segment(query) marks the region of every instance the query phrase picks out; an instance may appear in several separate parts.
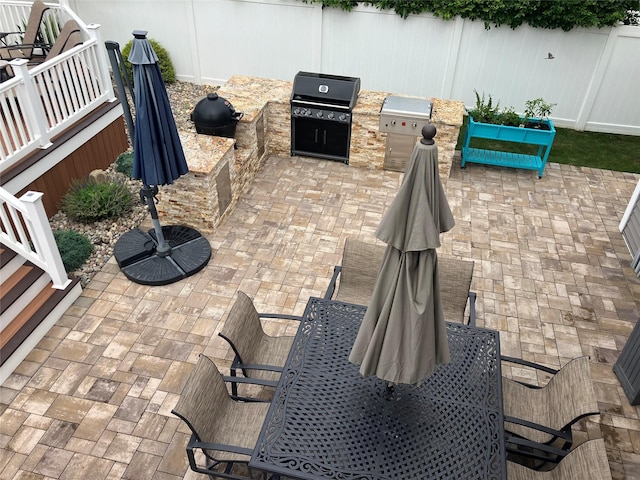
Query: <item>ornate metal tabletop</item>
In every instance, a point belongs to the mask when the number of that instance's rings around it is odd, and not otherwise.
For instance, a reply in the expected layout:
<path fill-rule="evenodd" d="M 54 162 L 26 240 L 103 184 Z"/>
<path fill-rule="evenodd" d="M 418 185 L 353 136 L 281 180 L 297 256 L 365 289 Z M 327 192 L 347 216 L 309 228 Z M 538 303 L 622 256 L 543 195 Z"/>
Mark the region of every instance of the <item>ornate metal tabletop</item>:
<path fill-rule="evenodd" d="M 388 389 L 386 383 L 374 377 L 361 377 L 357 366 L 349 362 L 348 358 L 366 307 L 311 297 L 251 459 L 250 466 L 291 477 L 305 479 L 375 480 L 426 479 L 506 479 L 499 340 L 497 331 L 456 324 L 447 324 L 451 363 L 437 366 L 434 373 L 418 387 L 398 385 Z"/>

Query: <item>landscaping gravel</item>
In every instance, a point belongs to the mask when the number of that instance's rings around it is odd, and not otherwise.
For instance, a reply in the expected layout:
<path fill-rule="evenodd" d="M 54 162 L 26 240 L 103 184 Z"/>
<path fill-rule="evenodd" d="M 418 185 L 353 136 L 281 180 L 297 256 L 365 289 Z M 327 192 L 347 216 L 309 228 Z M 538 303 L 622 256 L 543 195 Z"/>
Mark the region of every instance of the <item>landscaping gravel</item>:
<path fill-rule="evenodd" d="M 93 253 L 81 268 L 69 274 L 80 278 L 83 287 L 87 285 L 96 273 L 100 271 L 113 255 L 113 247 L 122 234 L 138 226 L 148 218 L 148 208 L 141 203 L 135 205 L 132 212 L 124 216 L 86 224 L 69 219 L 64 212 L 59 212 L 49 219 L 53 230 L 74 230 L 87 236 L 94 245 Z M 190 115 L 196 103 L 209 93 L 214 91 L 219 87 L 207 85 L 197 85 L 185 82 L 177 82 L 167 86 L 167 91 L 174 115 L 178 131 L 195 132 L 194 124 L 190 120 Z M 139 192 L 142 185 L 139 180 L 127 180 L 128 185 L 135 198 L 139 198 Z M 111 165 L 105 172 L 110 175 L 124 176 L 115 171 L 115 166 Z M 131 103 L 132 114 L 134 109 Z"/>

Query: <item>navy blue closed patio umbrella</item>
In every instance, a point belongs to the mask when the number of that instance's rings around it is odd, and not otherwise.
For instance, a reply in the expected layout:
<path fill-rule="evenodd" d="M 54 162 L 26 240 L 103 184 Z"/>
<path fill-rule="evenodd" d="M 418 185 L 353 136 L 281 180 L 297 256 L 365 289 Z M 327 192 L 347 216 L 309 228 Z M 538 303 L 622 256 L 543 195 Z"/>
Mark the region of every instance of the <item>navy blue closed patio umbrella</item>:
<path fill-rule="evenodd" d="M 133 66 L 135 118 L 133 133 L 133 178 L 142 180 L 141 198 L 148 205 L 154 228 L 147 234 L 139 230 L 134 230 L 122 236 L 114 250 L 117 261 L 128 278 L 139 283 L 157 285 L 171 283 L 200 270 L 210 259 L 210 245 L 197 231 L 185 226 L 161 227 L 155 203 L 158 186 L 173 184 L 175 180 L 189 171 L 156 55 L 144 31 L 133 31 L 134 38 L 128 60 Z"/>

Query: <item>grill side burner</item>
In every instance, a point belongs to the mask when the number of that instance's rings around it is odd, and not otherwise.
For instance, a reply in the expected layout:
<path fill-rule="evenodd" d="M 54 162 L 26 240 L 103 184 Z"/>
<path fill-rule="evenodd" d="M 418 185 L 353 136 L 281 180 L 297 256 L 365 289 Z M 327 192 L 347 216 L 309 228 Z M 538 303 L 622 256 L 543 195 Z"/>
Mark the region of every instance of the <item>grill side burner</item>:
<path fill-rule="evenodd" d="M 299 72 L 294 79 L 293 89 L 290 102 L 291 106 L 291 155 L 301 155 L 340 161 L 348 164 L 352 121 L 352 110 L 355 106 L 360 88 L 360 78 L 305 72 Z"/>
<path fill-rule="evenodd" d="M 423 127 L 430 122 L 432 111 L 432 102 L 425 99 L 394 96 L 387 96 L 384 101 L 380 111 L 379 131 L 387 133 L 387 137 L 383 169 L 405 172 L 407 162 L 411 155 L 417 139 L 421 134 Z"/>

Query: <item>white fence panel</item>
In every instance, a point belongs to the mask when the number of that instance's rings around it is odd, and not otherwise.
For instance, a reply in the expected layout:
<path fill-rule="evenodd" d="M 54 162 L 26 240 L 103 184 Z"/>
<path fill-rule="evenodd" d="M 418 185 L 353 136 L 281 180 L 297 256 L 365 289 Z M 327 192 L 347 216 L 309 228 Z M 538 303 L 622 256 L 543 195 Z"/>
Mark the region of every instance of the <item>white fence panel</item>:
<path fill-rule="evenodd" d="M 612 30 L 612 34 L 600 62 L 599 68 L 596 74 L 601 70 L 601 75 L 595 77 L 591 87 L 594 91 L 593 103 L 586 106 L 589 110 L 585 113 L 586 123 L 582 126 L 578 121 L 578 128 L 587 130 L 614 133 L 632 133 L 640 136 L 640 27 L 623 26 Z"/>
<path fill-rule="evenodd" d="M 522 26 L 514 30 L 507 27 L 485 29 L 483 22 L 463 20 L 442 21 L 430 15 L 413 15 L 406 19 L 372 7 L 360 6 L 350 12 L 289 0 L 69 0 L 69 5 L 84 21 L 101 24 L 102 39 L 118 41 L 122 46 L 132 38 L 131 31 L 145 29 L 169 51 L 179 79 L 197 83 L 220 84 L 233 75 L 245 75 L 286 80 L 292 80 L 297 71 L 304 70 L 361 77 L 363 89 L 406 95 L 459 99 L 471 107 L 475 102 L 474 89 L 491 95 L 504 106 L 512 106 L 521 113 L 526 100 L 541 97 L 556 105 L 552 117 L 557 125 L 606 132 L 640 135 L 640 81 L 640 27 L 623 27 L 595 29 L 577 29 L 567 32 Z"/>
<path fill-rule="evenodd" d="M 320 63 L 319 50 L 321 36 L 322 10 L 297 1 L 277 1 L 273 2 L 242 0 L 229 1 L 223 0 L 212 2 L 194 2 L 194 18 L 195 30 L 198 34 L 197 39 L 198 61 L 204 83 L 215 83 L 235 75 L 244 75 L 289 80 L 300 70 L 315 71 Z"/>
<path fill-rule="evenodd" d="M 410 95 L 442 98 L 444 92 L 448 61 L 454 38 L 454 22 L 444 22 L 428 15 L 412 16 L 404 20 L 393 12 L 382 12 L 372 7 L 358 7 L 348 14 L 336 9 L 325 9 L 323 13 L 322 32 L 322 72 L 360 77 L 363 89 L 375 91 L 392 92 Z"/>

